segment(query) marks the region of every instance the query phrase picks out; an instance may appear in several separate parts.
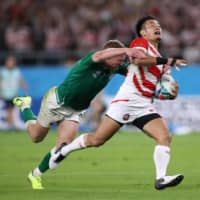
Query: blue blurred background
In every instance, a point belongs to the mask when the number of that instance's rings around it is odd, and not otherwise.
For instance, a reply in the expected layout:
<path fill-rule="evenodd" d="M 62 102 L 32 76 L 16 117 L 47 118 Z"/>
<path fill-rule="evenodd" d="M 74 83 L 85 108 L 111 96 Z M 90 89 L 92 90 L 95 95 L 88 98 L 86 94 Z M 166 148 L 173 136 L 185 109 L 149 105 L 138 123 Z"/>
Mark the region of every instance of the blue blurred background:
<path fill-rule="evenodd" d="M 172 69 L 172 74 L 179 84 L 180 88 L 179 91 L 179 95 L 177 99 L 173 101 L 157 101 L 156 103 L 159 111 L 167 121 L 170 127 L 171 131 L 177 133 L 182 133 L 200 130 L 200 124 L 199 126 L 200 118 L 200 81 L 199 77 L 200 73 L 200 65 L 194 64 L 183 68 L 179 71 Z M 62 82 L 70 70 L 67 66 L 56 65 L 50 67 L 46 66 L 42 66 L 21 68 L 23 76 L 24 76 L 29 86 L 29 93 L 33 98 L 33 112 L 38 113 L 42 96 L 50 87 L 55 86 Z M 124 76 L 116 75 L 109 83 L 104 90 L 104 99 L 107 105 L 110 100 L 116 93 L 124 79 Z M 88 128 L 85 124 L 84 127 Z"/>

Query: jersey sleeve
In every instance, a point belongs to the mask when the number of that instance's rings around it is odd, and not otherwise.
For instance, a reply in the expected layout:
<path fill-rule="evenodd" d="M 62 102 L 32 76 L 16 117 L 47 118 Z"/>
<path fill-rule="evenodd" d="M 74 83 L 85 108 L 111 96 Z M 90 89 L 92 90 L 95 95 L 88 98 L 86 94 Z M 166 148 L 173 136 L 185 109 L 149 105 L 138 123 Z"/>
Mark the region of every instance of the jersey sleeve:
<path fill-rule="evenodd" d="M 94 62 L 92 58 L 92 57 L 95 52 L 91 51 L 93 52 L 90 52 L 83 57 L 78 61 L 76 62 L 74 66 L 78 65 L 84 67 L 86 67 L 87 69 L 87 67 L 95 64 L 98 62 Z"/>
<path fill-rule="evenodd" d="M 95 52 L 93 51 L 90 52 L 84 56 L 81 60 L 86 61 L 84 62 L 88 62 L 95 63 L 92 58 L 92 57 Z"/>
<path fill-rule="evenodd" d="M 146 39 L 142 38 L 137 38 L 135 39 L 131 42 L 129 47 L 132 48 L 136 48 L 141 49 L 146 52 L 147 52 L 148 48 L 148 43 Z"/>

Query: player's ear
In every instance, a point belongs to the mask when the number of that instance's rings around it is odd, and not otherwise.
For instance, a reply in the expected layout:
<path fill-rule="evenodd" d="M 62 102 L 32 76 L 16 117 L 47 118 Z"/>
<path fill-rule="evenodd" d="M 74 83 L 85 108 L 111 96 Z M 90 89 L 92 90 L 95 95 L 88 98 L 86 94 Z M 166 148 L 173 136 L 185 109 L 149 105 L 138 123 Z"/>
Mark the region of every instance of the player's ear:
<path fill-rule="evenodd" d="M 143 28 L 140 32 L 141 36 L 145 36 L 146 34 L 145 30 Z"/>

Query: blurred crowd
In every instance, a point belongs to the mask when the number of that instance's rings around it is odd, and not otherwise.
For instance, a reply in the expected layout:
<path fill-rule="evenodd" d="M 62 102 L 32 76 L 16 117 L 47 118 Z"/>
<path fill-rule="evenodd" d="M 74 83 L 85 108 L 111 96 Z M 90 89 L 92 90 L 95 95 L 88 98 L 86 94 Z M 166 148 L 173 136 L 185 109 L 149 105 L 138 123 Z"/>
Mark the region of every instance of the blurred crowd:
<path fill-rule="evenodd" d="M 145 15 L 152 15 L 158 18 L 163 28 L 163 40 L 161 45 L 161 49 L 164 55 L 168 56 L 183 57 L 189 60 L 190 63 L 200 62 L 200 22 L 199 18 L 200 14 L 200 0 L 177 0 L 173 1 L 169 0 L 99 0 L 92 1 L 88 0 L 0 0 L 0 53 L 2 57 L 2 52 L 11 51 L 19 53 L 29 53 L 38 56 L 37 52 L 44 52 L 51 56 L 60 55 L 64 54 L 69 61 L 78 58 L 88 51 L 101 47 L 104 42 L 109 39 L 118 39 L 123 41 L 127 46 L 135 36 L 135 24 L 138 18 Z"/>

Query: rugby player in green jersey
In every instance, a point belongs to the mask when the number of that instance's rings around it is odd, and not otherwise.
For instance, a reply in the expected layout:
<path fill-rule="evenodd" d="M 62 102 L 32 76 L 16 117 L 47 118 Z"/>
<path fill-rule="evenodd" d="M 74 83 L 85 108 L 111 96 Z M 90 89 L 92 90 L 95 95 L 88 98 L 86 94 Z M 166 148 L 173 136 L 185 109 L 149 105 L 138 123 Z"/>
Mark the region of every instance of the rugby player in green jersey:
<path fill-rule="evenodd" d="M 141 58 L 145 55 L 139 50 L 132 48 L 126 48 L 119 40 L 111 40 L 105 43 L 103 50 L 89 53 L 77 62 L 74 65 L 64 81 L 59 85 L 50 89 L 43 98 L 40 110 L 38 117 L 35 116 L 30 108 L 31 104 L 31 97 L 17 97 L 13 99 L 13 103 L 21 110 L 23 118 L 26 124 L 27 130 L 33 142 L 40 142 L 44 139 L 53 123 L 57 123 L 58 127 L 57 128 L 58 135 L 55 147 L 45 155 L 41 162 L 33 171 L 28 174 L 28 178 L 32 185 L 32 189 L 43 189 L 41 179 L 41 175 L 50 168 L 49 163 L 50 158 L 59 150 L 63 144 L 71 143 L 76 136 L 78 131 L 80 118 L 83 111 L 88 108 L 92 100 L 107 84 L 114 74 L 118 73 L 125 75 L 127 66 L 130 63 L 126 62 L 134 57 Z"/>

